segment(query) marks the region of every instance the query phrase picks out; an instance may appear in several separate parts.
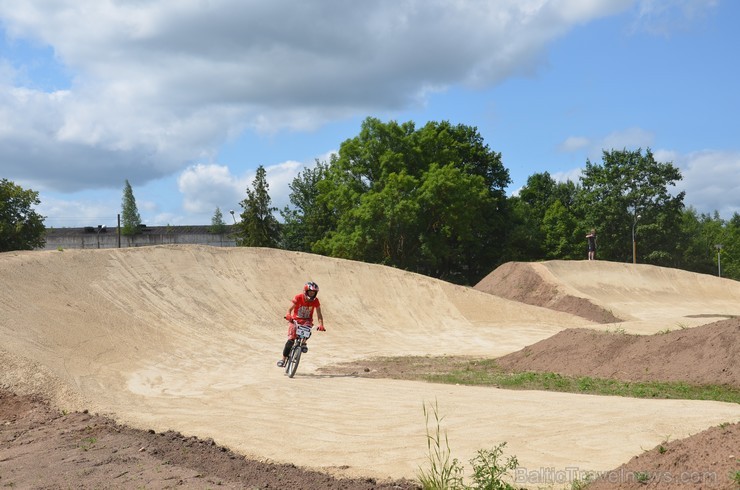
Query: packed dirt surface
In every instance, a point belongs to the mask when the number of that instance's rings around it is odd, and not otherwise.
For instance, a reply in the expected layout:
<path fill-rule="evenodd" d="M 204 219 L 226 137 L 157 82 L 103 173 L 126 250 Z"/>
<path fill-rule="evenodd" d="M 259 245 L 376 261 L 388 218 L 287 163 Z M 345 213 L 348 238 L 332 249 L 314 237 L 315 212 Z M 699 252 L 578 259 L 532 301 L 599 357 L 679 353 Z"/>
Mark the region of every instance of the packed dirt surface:
<path fill-rule="evenodd" d="M 380 357 L 504 357 L 553 339 L 571 341 L 569 332 L 647 334 L 658 340 L 740 314 L 740 285 L 733 281 L 649 266 L 579 261 L 512 265 L 526 275 L 544 272 L 545 282 L 625 321 L 599 324 L 582 315 L 524 303 L 385 267 L 269 249 L 225 249 L 196 246 L 161 246 L 136 249 L 0 253 L 0 347 L 2 399 L 0 484 L 44 488 L 35 476 L 43 466 L 56 467 L 57 484 L 46 487 L 209 488 L 219 484 L 236 488 L 408 488 L 427 458 L 423 407 L 434 402 L 439 408 L 454 456 L 466 463 L 479 450 L 507 441 L 507 452 L 519 458 L 518 487 L 562 486 L 582 474 L 612 470 L 666 441 L 684 442 L 716 427 L 735 435 L 740 409 L 736 404 L 679 400 L 649 400 L 444 385 L 325 372 L 328 366 Z M 308 279 L 319 282 L 327 332 L 315 333 L 294 380 L 275 367 L 284 339 L 289 300 Z M 738 335 L 730 330 L 728 356 L 737 351 Z M 201 465 L 172 456 L 197 453 Z M 737 448 L 736 438 L 717 440 Z M 589 335 L 577 338 L 588 351 Z M 524 281 L 509 272 L 512 285 Z M 709 357 L 722 357 L 720 348 Z"/>
<path fill-rule="evenodd" d="M 258 488 L 322 490 L 327 489 L 362 490 L 379 489 L 416 489 L 419 484 L 409 481 L 391 481 L 379 482 L 371 478 L 337 479 L 321 472 L 300 468 L 292 464 L 278 464 L 249 460 L 210 439 L 204 440 L 171 431 L 159 433 L 119 425 L 109 418 L 84 412 L 60 413 L 34 395 L 19 396 L 0 390 L 0 488 L 75 488 L 79 489 L 134 488 L 156 489 L 171 488 L 209 489 L 216 488 L 237 489 Z"/>
<path fill-rule="evenodd" d="M 740 390 L 740 318 L 732 318 L 703 326 L 660 333 L 648 336 L 628 334 L 620 331 L 601 332 L 590 329 L 568 329 L 516 352 L 497 358 L 496 366 L 508 372 L 522 372 L 531 371 L 553 373 L 569 376 L 585 376 L 633 382 L 669 381 L 698 386 L 725 386 Z M 740 488 L 740 423 L 724 423 L 683 439 L 673 441 L 670 433 L 655 448 L 646 448 L 628 462 L 610 471 L 562 473 L 584 483 L 591 482 L 589 490 L 612 488 Z M 319 373 L 374 378 L 423 379 L 429 376 L 468 368 L 476 359 L 465 357 L 445 356 L 441 357 L 407 357 L 367 359 L 320 368 Z"/>
<path fill-rule="evenodd" d="M 631 382 L 680 382 L 696 386 L 720 385 L 740 389 L 740 317 L 720 321 L 707 325 L 645 336 L 629 334 L 619 331 L 605 332 L 582 328 L 565 330 L 516 352 L 495 359 L 497 367 L 507 372 L 525 372 L 529 371 L 555 373 L 567 376 L 585 376 Z M 318 373 L 374 378 L 423 379 L 431 374 L 440 374 L 463 369 L 476 358 L 454 356 L 432 357 L 407 357 L 371 358 L 328 366 L 319 369 Z"/>

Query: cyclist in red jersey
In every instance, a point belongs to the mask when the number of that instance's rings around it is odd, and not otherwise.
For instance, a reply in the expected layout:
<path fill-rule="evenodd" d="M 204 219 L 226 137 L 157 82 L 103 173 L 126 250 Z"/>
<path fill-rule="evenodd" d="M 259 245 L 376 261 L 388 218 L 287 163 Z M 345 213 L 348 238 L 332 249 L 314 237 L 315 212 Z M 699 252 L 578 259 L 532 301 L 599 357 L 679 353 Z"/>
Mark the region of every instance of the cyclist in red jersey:
<path fill-rule="evenodd" d="M 308 281 L 303 288 L 303 292 L 296 295 L 293 299 L 285 318 L 289 322 L 288 329 L 288 339 L 283 350 L 283 356 L 281 360 L 276 363 L 279 368 L 284 366 L 290 351 L 296 338 L 296 327 L 293 320 L 302 325 L 313 325 L 313 314 L 315 310 L 319 324 L 317 331 L 325 331 L 324 323 L 319 300 L 317 296 L 319 289 L 318 285 L 314 282 Z"/>

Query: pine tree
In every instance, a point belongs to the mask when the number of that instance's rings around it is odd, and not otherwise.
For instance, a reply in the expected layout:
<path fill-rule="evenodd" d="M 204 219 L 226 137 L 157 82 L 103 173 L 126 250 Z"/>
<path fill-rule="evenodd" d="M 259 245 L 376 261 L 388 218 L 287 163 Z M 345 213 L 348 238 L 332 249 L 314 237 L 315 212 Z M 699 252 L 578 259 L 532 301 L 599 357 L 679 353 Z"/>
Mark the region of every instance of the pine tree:
<path fill-rule="evenodd" d="M 124 190 L 122 204 L 122 235 L 131 236 L 141 232 L 141 220 L 131 186 L 128 180 L 126 180 Z"/>
<path fill-rule="evenodd" d="M 208 231 L 213 234 L 221 234 L 225 233 L 227 228 L 225 222 L 224 222 L 222 213 L 219 207 L 217 207 L 211 222 L 211 226 Z"/>
<path fill-rule="evenodd" d="M 242 221 L 240 225 L 240 229 L 237 233 L 237 243 L 242 246 L 264 247 L 277 248 L 280 234 L 279 224 L 273 213 L 278 209 L 271 206 L 271 199 L 269 195 L 269 185 L 266 180 L 266 171 L 261 164 L 257 170 L 251 189 L 247 189 L 247 198 L 239 203 L 245 209 L 241 214 Z"/>

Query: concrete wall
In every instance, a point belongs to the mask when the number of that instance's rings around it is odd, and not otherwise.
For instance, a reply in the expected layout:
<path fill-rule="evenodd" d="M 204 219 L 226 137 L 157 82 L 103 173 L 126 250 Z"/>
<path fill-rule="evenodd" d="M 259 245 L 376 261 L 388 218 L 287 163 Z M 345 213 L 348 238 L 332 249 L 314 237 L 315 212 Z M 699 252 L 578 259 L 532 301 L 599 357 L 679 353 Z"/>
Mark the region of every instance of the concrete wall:
<path fill-rule="evenodd" d="M 120 248 L 167 244 L 196 244 L 231 247 L 236 246 L 235 240 L 228 234 L 196 233 L 144 233 L 132 237 L 120 236 Z M 88 233 L 57 235 L 51 233 L 47 235 L 45 250 L 68 249 L 113 248 L 119 247 L 116 231 L 104 233 Z"/>

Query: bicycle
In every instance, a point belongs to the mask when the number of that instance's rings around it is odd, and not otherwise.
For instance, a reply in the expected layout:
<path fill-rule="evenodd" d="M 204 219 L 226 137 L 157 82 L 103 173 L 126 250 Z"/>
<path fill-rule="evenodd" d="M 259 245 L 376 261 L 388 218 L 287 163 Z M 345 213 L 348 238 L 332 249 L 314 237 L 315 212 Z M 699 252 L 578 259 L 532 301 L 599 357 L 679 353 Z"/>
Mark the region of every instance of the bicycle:
<path fill-rule="evenodd" d="M 296 337 L 289 353 L 285 366 L 285 371 L 289 378 L 293 378 L 298 367 L 302 353 L 307 352 L 308 348 L 306 344 L 312 333 L 312 326 L 299 324 L 294 320 L 293 322 L 296 328 Z"/>

